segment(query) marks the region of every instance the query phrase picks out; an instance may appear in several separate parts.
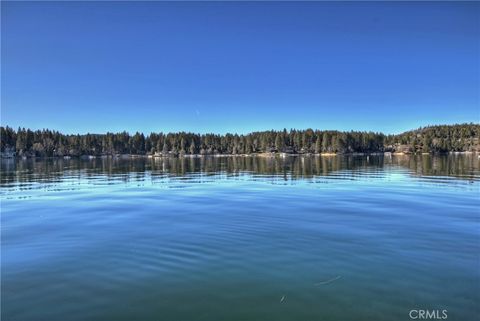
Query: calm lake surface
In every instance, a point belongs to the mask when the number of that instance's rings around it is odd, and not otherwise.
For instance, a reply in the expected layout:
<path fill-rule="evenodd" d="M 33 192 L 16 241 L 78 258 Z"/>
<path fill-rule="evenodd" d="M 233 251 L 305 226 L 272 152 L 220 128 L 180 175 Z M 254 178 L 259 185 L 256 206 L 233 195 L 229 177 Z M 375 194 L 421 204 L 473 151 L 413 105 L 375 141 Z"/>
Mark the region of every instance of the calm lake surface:
<path fill-rule="evenodd" d="M 409 313 L 411 309 L 448 310 L 448 320 L 477 320 L 480 313 L 480 176 L 478 155 L 423 156 L 296 157 L 282 158 L 239 157 L 169 159 L 1 160 L 1 321 L 132 320 L 206 320 L 210 321 L 247 320 L 369 320 L 410 320 Z"/>

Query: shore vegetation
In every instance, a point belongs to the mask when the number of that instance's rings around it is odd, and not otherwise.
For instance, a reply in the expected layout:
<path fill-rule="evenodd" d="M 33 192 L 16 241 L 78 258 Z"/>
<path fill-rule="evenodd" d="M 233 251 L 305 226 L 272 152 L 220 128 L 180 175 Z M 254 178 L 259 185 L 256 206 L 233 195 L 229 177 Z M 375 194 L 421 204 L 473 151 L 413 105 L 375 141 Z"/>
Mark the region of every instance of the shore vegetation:
<path fill-rule="evenodd" d="M 467 123 L 463 124 L 430 126 L 420 128 L 395 135 L 387 135 L 377 132 L 355 131 L 315 130 L 311 129 L 253 132 L 245 135 L 235 134 L 199 134 L 187 132 L 167 133 L 159 132 L 146 135 L 139 132 L 132 134 L 126 132 L 99 134 L 63 134 L 57 131 L 48 129 L 36 130 L 22 128 L 0 127 L 1 149 L 2 157 L 64 157 L 97 156 L 139 155 L 148 156 L 215 155 L 228 155 L 317 154 L 326 155 L 363 153 L 367 154 L 388 152 L 402 154 L 469 152 L 480 151 L 480 124 Z"/>

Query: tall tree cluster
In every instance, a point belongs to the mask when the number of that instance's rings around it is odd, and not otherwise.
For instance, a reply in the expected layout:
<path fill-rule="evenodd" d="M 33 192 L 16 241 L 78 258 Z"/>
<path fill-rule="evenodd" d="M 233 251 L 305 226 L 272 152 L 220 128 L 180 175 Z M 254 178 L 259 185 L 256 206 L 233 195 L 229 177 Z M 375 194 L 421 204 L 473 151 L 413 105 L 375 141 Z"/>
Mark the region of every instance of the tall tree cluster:
<path fill-rule="evenodd" d="M 159 153 L 176 155 L 187 154 L 245 154 L 269 152 L 308 153 L 343 153 L 397 151 L 426 152 L 438 152 L 480 150 L 479 142 L 480 124 L 462 124 L 460 125 L 438 126 L 426 127 L 396 135 L 385 135 L 381 133 L 352 131 L 348 132 L 311 130 L 292 130 L 254 132 L 246 135 L 230 134 L 221 135 L 213 134 L 198 134 L 186 132 L 170 133 L 152 133 L 147 136 L 138 132 L 132 135 L 126 132 L 116 133 L 76 135 L 67 135 L 47 129 L 34 131 L 20 127 L 16 130 L 8 127 L 0 127 L 1 151 L 14 149 L 19 156 L 35 156 L 39 157 L 130 154 L 142 155 Z"/>
<path fill-rule="evenodd" d="M 389 135 L 385 137 L 385 147 L 388 151 L 390 149 L 397 150 L 405 150 L 416 153 L 420 152 L 431 153 L 471 151 L 480 151 L 480 125 L 471 123 L 470 124 L 450 125 L 441 125 L 424 127 L 416 130 L 408 131 L 398 135 Z"/>

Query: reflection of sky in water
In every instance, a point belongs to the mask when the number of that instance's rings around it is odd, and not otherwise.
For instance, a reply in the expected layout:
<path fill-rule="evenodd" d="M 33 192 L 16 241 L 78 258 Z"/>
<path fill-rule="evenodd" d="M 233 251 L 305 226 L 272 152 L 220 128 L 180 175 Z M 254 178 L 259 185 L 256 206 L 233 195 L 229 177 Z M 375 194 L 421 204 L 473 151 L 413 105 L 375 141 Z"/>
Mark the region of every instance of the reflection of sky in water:
<path fill-rule="evenodd" d="M 222 172 L 213 174 L 199 173 L 189 173 L 184 176 L 179 176 L 161 172 L 129 173 L 112 175 L 100 174 L 91 174 L 87 176 L 85 172 L 78 172 L 71 171 L 63 173 L 62 177 L 47 178 L 39 182 L 14 182 L 3 185 L 0 189 L 2 197 L 6 199 L 18 197 L 48 197 L 61 199 L 63 195 L 58 193 L 64 191 L 82 191 L 86 193 L 93 193 L 109 191 L 120 191 L 126 189 L 134 190 L 140 187 L 145 188 L 196 189 L 204 190 L 209 189 L 213 185 L 224 188 L 234 187 L 257 188 L 272 188 L 267 185 L 293 185 L 301 188 L 306 186 L 318 188 L 355 189 L 376 187 L 380 184 L 386 189 L 399 187 L 399 185 L 432 188 L 438 187 L 443 184 L 450 188 L 454 188 L 478 190 L 479 186 L 477 180 L 463 180 L 452 177 L 436 177 L 412 176 L 412 173 L 400 167 L 394 167 L 381 171 L 377 170 L 370 172 L 353 172 L 349 170 L 336 171 L 324 176 L 320 175 L 298 179 L 289 174 L 267 175 L 244 172 L 232 173 Z"/>

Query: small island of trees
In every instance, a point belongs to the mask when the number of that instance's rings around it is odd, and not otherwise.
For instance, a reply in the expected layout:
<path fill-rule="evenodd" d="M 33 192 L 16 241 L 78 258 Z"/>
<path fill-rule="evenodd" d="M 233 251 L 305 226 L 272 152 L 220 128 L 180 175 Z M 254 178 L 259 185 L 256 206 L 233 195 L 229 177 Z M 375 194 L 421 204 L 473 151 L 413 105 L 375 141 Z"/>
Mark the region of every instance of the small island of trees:
<path fill-rule="evenodd" d="M 320 130 L 313 129 L 253 132 L 245 135 L 233 134 L 199 134 L 186 132 L 168 133 L 151 133 L 147 135 L 138 132 L 132 135 L 126 132 L 99 134 L 67 135 L 50 129 L 33 130 L 22 128 L 15 130 L 9 127 L 0 127 L 1 149 L 3 155 L 13 155 L 21 157 L 49 157 L 110 156 L 127 154 L 133 155 L 175 156 L 180 155 L 239 155 L 284 153 L 289 154 L 330 154 L 375 153 L 391 152 L 396 153 L 436 153 L 480 151 L 480 124 L 465 124 L 430 126 L 394 135 L 387 135 L 375 132 Z"/>

